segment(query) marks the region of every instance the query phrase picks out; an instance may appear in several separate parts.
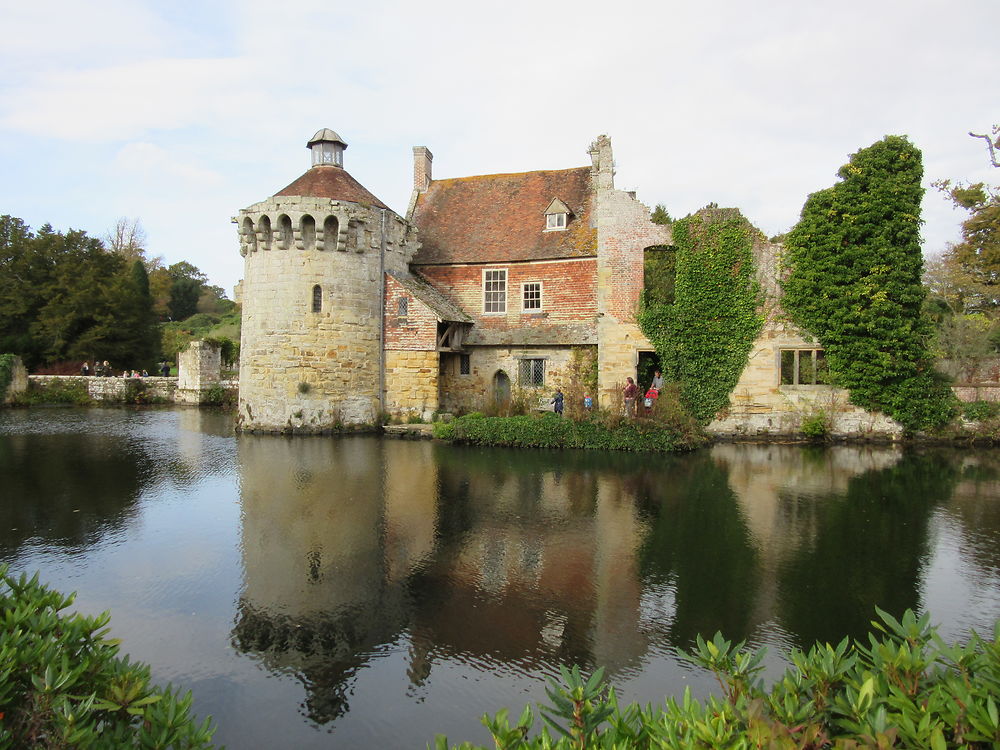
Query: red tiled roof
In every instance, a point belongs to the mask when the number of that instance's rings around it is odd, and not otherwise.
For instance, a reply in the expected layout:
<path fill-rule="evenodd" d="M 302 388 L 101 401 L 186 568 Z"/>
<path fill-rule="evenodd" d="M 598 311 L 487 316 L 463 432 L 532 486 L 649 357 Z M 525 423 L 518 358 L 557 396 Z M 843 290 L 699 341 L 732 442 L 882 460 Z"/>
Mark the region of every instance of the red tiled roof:
<path fill-rule="evenodd" d="M 413 214 L 422 246 L 412 261 L 416 264 L 431 264 L 520 261 L 596 255 L 597 241 L 596 228 L 591 225 L 591 190 L 590 167 L 575 169 L 468 177 L 432 181 L 427 191 L 418 195 Z M 561 200 L 573 211 L 566 231 L 545 231 L 545 211 L 555 197 Z"/>
<path fill-rule="evenodd" d="M 288 186 L 275 194 L 275 196 L 301 196 L 325 198 L 343 201 L 373 205 L 380 208 L 388 207 L 360 184 L 343 168 L 330 165 L 319 165 L 311 168 Z"/>

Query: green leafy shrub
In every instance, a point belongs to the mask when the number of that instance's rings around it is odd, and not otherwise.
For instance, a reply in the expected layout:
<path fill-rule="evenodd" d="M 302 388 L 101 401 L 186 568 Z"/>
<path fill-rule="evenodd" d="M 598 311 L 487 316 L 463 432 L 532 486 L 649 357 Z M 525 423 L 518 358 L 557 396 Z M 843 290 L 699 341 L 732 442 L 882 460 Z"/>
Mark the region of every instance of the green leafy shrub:
<path fill-rule="evenodd" d="M 71 605 L 74 595 L 65 596 L 39 582 L 37 574 L 33 578 L 11 576 L 6 565 L 0 567 L 0 747 L 46 748 L 50 750 L 76 748 L 210 748 L 214 729 L 209 718 L 198 726 L 189 713 L 193 696 L 151 684 L 149 667 L 120 656 L 117 640 L 108 638 L 109 613 L 91 617 L 61 612 Z"/>
<path fill-rule="evenodd" d="M 699 636 L 691 653 L 680 652 L 681 657 L 715 674 L 720 694 L 697 702 L 687 689 L 681 699 L 671 698 L 662 706 L 619 705 L 613 689 L 603 683 L 600 669 L 587 680 L 577 670 L 562 669 L 563 685 L 551 681 L 546 693 L 551 705 L 539 707 L 545 726 L 532 736 L 533 713 L 528 706 L 512 727 L 506 710 L 482 718 L 499 750 L 570 750 L 595 747 L 619 750 L 666 748 L 689 750 L 772 748 L 776 750 L 918 748 L 983 750 L 1000 746 L 1000 718 L 997 704 L 1000 686 L 1000 621 L 990 641 L 973 634 L 967 645 L 946 645 L 929 624 L 929 617 L 907 610 L 899 620 L 878 609 L 879 621 L 872 622 L 881 635 L 870 635 L 867 643 L 845 639 L 837 645 L 817 644 L 807 651 L 792 649 L 789 669 L 768 691 L 764 689 L 760 676 L 764 651 L 749 652 L 718 635 L 708 641 Z M 449 749 L 447 737 L 436 737 L 436 750 Z M 472 750 L 478 746 L 465 743 L 453 747 Z"/>
<path fill-rule="evenodd" d="M 967 419 L 973 421 L 985 421 L 997 417 L 1000 413 L 1000 403 L 985 401 L 981 401 L 970 402 L 963 405 L 963 416 Z"/>
<path fill-rule="evenodd" d="M 820 410 L 812 414 L 807 415 L 802 419 L 800 427 L 801 431 L 804 436 L 813 440 L 821 440 L 828 437 L 830 428 L 828 418 L 824 410 Z"/>

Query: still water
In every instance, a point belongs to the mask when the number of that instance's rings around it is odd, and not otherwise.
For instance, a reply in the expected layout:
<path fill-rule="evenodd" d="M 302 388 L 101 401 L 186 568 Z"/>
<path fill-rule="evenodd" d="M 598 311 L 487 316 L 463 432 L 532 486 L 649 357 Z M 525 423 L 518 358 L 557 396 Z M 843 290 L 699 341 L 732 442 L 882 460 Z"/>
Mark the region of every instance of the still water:
<path fill-rule="evenodd" d="M 216 717 L 216 740 L 232 748 L 337 747 L 423 748 L 438 731 L 458 740 L 487 741 L 479 714 L 544 699 L 544 676 L 558 673 L 558 664 L 604 665 L 624 699 L 658 702 L 690 685 L 697 695 L 711 689 L 709 678 L 674 657 L 699 634 L 722 633 L 767 648 L 772 675 L 789 647 L 866 633 L 876 604 L 897 614 L 907 607 L 930 611 L 947 637 L 990 631 L 1000 612 L 1000 452 L 722 445 L 686 457 L 468 448 L 366 437 L 330 438 L 234 437 L 227 416 L 194 410 L 37 409 L 0 412 L 0 560 L 78 595 L 74 608 L 89 614 L 111 609 L 113 633 L 132 656 L 152 664 L 154 679 L 194 690 L 196 713 Z"/>

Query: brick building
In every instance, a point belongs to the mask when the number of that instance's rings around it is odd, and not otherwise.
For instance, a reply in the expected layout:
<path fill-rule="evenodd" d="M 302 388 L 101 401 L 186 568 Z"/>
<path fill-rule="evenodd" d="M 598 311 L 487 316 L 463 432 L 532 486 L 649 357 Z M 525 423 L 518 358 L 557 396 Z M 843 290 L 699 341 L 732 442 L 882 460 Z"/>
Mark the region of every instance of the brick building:
<path fill-rule="evenodd" d="M 326 128 L 311 138 L 312 168 L 273 197 L 242 210 L 237 218 L 245 264 L 240 384 L 240 421 L 244 429 L 271 431 L 322 431 L 338 424 L 374 423 L 380 411 L 399 416 L 480 409 L 520 388 L 540 398 L 565 385 L 574 348 L 591 352 L 598 364 L 597 402 L 614 403 L 627 376 L 635 374 L 639 352 L 652 350 L 633 320 L 642 285 L 643 248 L 669 242 L 669 229 L 649 222 L 649 209 L 628 193 L 615 190 L 611 141 L 603 135 L 590 146 L 591 165 L 571 169 L 434 180 L 431 152 L 425 147 L 414 148 L 414 191 L 406 218 L 398 217 L 343 168 L 344 140 Z"/>

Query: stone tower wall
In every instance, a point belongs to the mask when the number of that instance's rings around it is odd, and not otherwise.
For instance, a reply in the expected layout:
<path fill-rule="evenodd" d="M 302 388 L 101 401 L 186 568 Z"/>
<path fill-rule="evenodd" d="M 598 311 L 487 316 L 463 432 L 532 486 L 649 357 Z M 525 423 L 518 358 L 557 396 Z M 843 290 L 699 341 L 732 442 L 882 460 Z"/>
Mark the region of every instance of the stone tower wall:
<path fill-rule="evenodd" d="M 242 430 L 273 432 L 320 432 L 346 425 L 375 425 L 380 411 L 382 272 L 406 265 L 415 249 L 414 233 L 396 214 L 369 206 L 317 198 L 278 196 L 245 209 L 234 220 L 239 226 L 242 253 L 245 258 L 240 369 L 239 423 Z M 315 288 L 319 288 L 319 311 L 314 311 Z M 384 269 L 381 250 L 385 246 Z"/>

